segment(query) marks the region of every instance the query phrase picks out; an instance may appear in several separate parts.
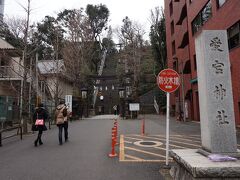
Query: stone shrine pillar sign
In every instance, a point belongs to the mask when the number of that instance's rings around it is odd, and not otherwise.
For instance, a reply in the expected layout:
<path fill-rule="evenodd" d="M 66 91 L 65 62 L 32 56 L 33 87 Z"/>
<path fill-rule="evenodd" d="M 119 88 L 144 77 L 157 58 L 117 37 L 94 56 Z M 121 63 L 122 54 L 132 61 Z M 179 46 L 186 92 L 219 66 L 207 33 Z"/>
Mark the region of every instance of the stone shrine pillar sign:
<path fill-rule="evenodd" d="M 197 37 L 195 41 L 197 64 L 198 85 L 199 95 L 200 116 L 201 122 L 201 128 L 202 148 L 212 153 L 237 153 L 237 147 L 235 123 L 234 111 L 233 102 L 232 85 L 230 67 L 229 54 L 227 38 L 227 34 L 225 30 L 203 30 L 201 34 Z"/>

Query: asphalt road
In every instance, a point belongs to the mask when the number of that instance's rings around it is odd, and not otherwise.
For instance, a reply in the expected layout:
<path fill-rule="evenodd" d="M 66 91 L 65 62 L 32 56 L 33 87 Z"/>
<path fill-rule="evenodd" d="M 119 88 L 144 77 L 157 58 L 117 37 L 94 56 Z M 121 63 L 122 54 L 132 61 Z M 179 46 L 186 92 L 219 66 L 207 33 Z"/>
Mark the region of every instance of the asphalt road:
<path fill-rule="evenodd" d="M 19 137 L 3 140 L 3 145 L 0 149 L 0 180 L 69 180 L 158 180 L 165 179 L 159 171 L 161 166 L 164 165 L 164 157 L 158 158 L 162 155 L 153 155 L 160 153 L 165 154 L 164 146 L 159 146 L 153 151 L 147 148 L 133 146 L 136 139 L 145 140 L 151 138 L 158 140 L 164 144 L 165 124 L 165 116 L 148 115 L 141 116 L 136 120 L 119 120 L 119 138 L 122 134 L 125 146 L 125 155 L 122 159 L 116 158 L 109 158 L 108 155 L 111 150 L 111 129 L 113 125 L 113 116 L 98 116 L 91 118 L 76 121 L 69 123 L 69 142 L 65 143 L 59 147 L 57 137 L 58 129 L 54 126 L 43 134 L 43 145 L 35 148 L 33 144 L 36 134 L 25 135 L 22 141 L 19 140 Z M 199 145 L 200 131 L 200 124 L 195 122 L 180 122 L 170 119 L 170 148 L 192 146 Z M 145 120 L 145 137 L 141 137 L 141 124 L 143 117 Z M 115 149 L 119 154 L 119 146 Z M 181 137 L 185 140 L 180 142 Z M 161 162 L 157 162 L 159 158 Z"/>
<path fill-rule="evenodd" d="M 138 180 L 159 180 L 163 179 L 159 172 L 160 166 L 158 163 L 131 163 L 119 162 L 118 158 L 113 159 L 108 157 L 111 149 L 111 129 L 113 125 L 113 120 L 102 118 L 97 119 L 89 119 L 81 120 L 70 123 L 69 128 L 69 142 L 65 143 L 61 146 L 58 145 L 57 134 L 58 132 L 56 127 L 54 127 L 43 134 L 43 145 L 38 147 L 34 147 L 33 142 L 37 134 L 24 136 L 23 140 L 21 141 L 17 138 L 8 139 L 3 141 L 3 145 L 0 149 L 0 180 L 68 180 L 121 180 L 125 179 Z M 137 127 L 130 129 L 138 124 L 138 120 L 127 120 L 120 122 L 121 131 L 134 132 L 136 133 Z"/>

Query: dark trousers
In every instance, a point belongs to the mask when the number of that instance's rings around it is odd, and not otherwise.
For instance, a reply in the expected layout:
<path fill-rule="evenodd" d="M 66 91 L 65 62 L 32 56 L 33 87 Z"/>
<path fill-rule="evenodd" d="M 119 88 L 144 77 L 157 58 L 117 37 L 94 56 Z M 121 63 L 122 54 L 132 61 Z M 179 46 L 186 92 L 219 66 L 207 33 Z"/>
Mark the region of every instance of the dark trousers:
<path fill-rule="evenodd" d="M 64 122 L 64 124 L 60 124 L 58 125 L 59 131 L 59 143 L 62 144 L 62 132 L 64 128 L 64 137 L 66 142 L 68 139 L 68 122 L 66 122 L 68 121 Z"/>
<path fill-rule="evenodd" d="M 58 133 L 59 140 L 59 144 L 62 144 L 62 133 L 64 126 L 64 124 L 59 124 L 57 125 L 59 129 L 59 135 Z"/>
<path fill-rule="evenodd" d="M 64 133 L 65 141 L 69 140 L 68 139 L 68 121 L 65 121 L 64 124 Z"/>
<path fill-rule="evenodd" d="M 37 146 L 38 141 L 40 145 L 41 143 L 42 145 L 41 135 L 42 137 L 43 130 L 39 130 L 38 133 L 37 139 L 35 141 L 35 146 Z"/>

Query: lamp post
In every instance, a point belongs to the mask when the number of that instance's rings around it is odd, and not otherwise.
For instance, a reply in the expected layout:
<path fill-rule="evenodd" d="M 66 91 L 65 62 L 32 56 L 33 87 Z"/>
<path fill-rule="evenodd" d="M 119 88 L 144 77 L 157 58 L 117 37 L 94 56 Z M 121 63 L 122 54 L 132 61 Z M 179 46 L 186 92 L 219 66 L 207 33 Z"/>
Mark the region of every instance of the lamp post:
<path fill-rule="evenodd" d="M 119 92 L 119 95 L 121 107 L 121 113 L 124 120 L 125 117 L 125 88 L 124 87 L 120 87 L 118 88 Z"/>
<path fill-rule="evenodd" d="M 100 102 L 101 107 L 100 105 L 100 111 L 99 109 L 100 114 L 104 114 L 104 96 L 102 95 L 101 94 L 99 98 L 101 103 Z"/>
<path fill-rule="evenodd" d="M 86 100 L 86 107 L 87 105 L 86 112 L 86 117 L 88 117 L 88 89 L 84 87 L 85 88 L 81 88 L 81 95 L 83 102 L 83 108 L 82 113 L 83 115 L 84 111 L 85 107 L 84 109 L 85 102 Z"/>

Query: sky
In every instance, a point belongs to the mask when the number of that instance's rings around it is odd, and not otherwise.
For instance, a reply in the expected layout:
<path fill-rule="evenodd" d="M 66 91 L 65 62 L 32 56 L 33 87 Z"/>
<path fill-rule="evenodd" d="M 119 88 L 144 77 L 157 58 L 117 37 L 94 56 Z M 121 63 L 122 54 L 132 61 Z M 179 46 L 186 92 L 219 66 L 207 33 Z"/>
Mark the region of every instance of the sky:
<path fill-rule="evenodd" d="M 96 5 L 101 3 L 106 5 L 110 12 L 110 21 L 108 24 L 115 28 L 122 25 L 122 19 L 127 16 L 133 21 L 139 22 L 143 27 L 146 33 L 145 36 L 149 33 L 150 24 L 149 20 L 150 14 L 150 10 L 158 6 L 162 8 L 164 4 L 164 0 L 32 0 L 32 5 L 31 22 L 41 21 L 46 15 L 48 15 L 56 17 L 57 12 L 64 9 L 78 8 L 82 7 L 85 8 L 87 4 L 92 4 Z M 23 9 L 19 4 L 26 5 L 27 0 L 5 0 L 5 6 L 4 15 L 5 17 L 20 16 L 24 17 L 26 13 L 25 13 Z"/>

